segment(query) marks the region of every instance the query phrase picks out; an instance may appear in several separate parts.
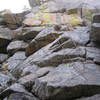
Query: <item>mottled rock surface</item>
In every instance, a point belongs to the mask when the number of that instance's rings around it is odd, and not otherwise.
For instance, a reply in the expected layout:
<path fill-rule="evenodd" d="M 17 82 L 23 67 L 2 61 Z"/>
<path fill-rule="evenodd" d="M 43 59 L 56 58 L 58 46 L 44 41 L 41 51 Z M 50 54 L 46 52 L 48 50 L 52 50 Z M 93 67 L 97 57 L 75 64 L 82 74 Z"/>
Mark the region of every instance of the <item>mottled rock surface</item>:
<path fill-rule="evenodd" d="M 34 53 L 43 47 L 47 45 L 52 42 L 59 37 L 59 34 L 56 32 L 52 30 L 54 29 L 50 28 L 46 28 L 48 29 L 45 29 L 42 31 L 34 38 L 26 49 L 26 56 L 28 56 Z"/>
<path fill-rule="evenodd" d="M 12 31 L 7 28 L 0 28 L 0 51 L 1 53 L 6 52 L 6 48 L 9 43 L 11 42 L 12 36 Z"/>
<path fill-rule="evenodd" d="M 77 62 L 75 63 L 71 63 L 59 65 L 58 67 L 47 75 L 43 77 L 39 78 L 35 81 L 35 86 L 34 84 L 33 89 L 32 91 L 43 100 L 61 100 L 72 99 L 84 96 L 90 96 L 95 94 L 100 93 L 100 79 L 99 81 L 100 73 L 100 67 L 94 64 L 81 62 Z"/>
<path fill-rule="evenodd" d="M 9 65 L 7 66 L 7 70 L 9 70 L 11 72 L 17 67 L 26 59 L 25 52 L 20 52 L 22 51 L 18 52 L 17 52 L 12 56 L 4 62 L 4 66 L 5 64 Z"/>
<path fill-rule="evenodd" d="M 7 52 L 10 54 L 8 55 L 12 55 L 18 51 L 25 51 L 25 50 L 28 45 L 26 42 L 17 40 L 18 41 L 12 41 L 7 47 Z"/>

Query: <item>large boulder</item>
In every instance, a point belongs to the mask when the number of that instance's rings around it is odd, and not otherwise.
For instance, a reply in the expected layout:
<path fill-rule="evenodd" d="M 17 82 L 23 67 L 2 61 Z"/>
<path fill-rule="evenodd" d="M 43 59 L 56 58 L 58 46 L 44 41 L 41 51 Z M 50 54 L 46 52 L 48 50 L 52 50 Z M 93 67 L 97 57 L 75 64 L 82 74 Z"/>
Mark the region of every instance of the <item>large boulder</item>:
<path fill-rule="evenodd" d="M 53 67 L 44 67 L 46 68 L 41 68 L 34 72 L 30 72 L 32 73 L 27 75 L 23 77 L 21 77 L 18 81 L 19 83 L 23 85 L 30 91 L 32 90 L 32 87 L 35 82 L 36 79 L 40 77 L 42 77 L 46 75 L 54 69 Z"/>
<path fill-rule="evenodd" d="M 94 64 L 83 62 L 77 62 L 75 63 L 67 63 L 60 65 L 48 74 L 46 76 L 36 79 L 35 84 L 34 86 L 33 84 L 33 88 L 32 92 L 42 100 L 72 100 L 76 98 L 90 96 L 100 93 L 100 70 L 99 66 L 98 66 Z"/>
<path fill-rule="evenodd" d="M 37 35 L 45 28 L 41 26 L 42 27 L 26 27 L 22 28 L 22 27 L 15 30 L 14 29 L 13 35 L 14 33 L 14 38 L 13 36 L 14 39 L 28 41 L 34 39 L 36 36 Z"/>
<path fill-rule="evenodd" d="M 67 49 L 61 50 L 57 52 L 55 52 L 47 56 L 45 56 L 42 58 L 43 57 L 35 59 L 32 61 L 32 62 L 37 65 L 41 67 L 52 66 L 58 66 L 60 64 L 68 62 L 66 63 L 70 62 L 77 61 L 81 60 L 80 61 L 84 60 L 85 54 L 85 49 L 81 47 L 78 48 L 74 49 Z"/>
<path fill-rule="evenodd" d="M 22 24 L 23 19 L 24 21 L 24 17 L 26 13 L 24 11 L 23 13 L 19 13 L 15 14 L 11 13 L 7 13 L 3 15 L 3 22 L 11 29 L 15 29 L 21 26 Z"/>
<path fill-rule="evenodd" d="M 23 69 L 21 76 L 25 76 L 31 74 L 32 73 L 36 73 L 36 71 L 40 68 L 36 65 L 30 65 L 32 66 L 28 66 L 24 68 Z"/>
<path fill-rule="evenodd" d="M 90 37 L 91 41 L 96 42 L 100 42 L 100 23 L 93 23 L 91 28 L 91 32 Z"/>
<path fill-rule="evenodd" d="M 49 49 L 52 44 L 52 43 L 44 47 L 35 53 L 30 56 L 21 64 L 14 69 L 12 73 L 14 73 L 12 74 L 18 78 L 20 77 L 23 72 L 23 69 L 28 67 L 29 66 L 33 66 L 35 63 L 35 65 L 39 65 L 41 67 L 54 66 L 54 67 L 60 64 L 61 63 L 68 62 L 77 61 L 81 60 L 79 61 L 83 61 L 85 56 L 85 48 L 82 47 L 74 49 L 67 49 L 52 53 L 53 52 L 49 50 Z"/>
<path fill-rule="evenodd" d="M 26 49 L 26 56 L 29 56 L 34 53 L 38 50 L 52 42 L 59 37 L 60 33 L 59 35 L 58 32 L 54 31 L 52 27 L 48 27 L 50 28 L 47 28 L 40 32 L 31 42 Z"/>
<path fill-rule="evenodd" d="M 98 14 L 94 14 L 93 17 L 93 22 L 91 26 L 91 30 L 90 37 L 91 41 L 96 42 L 100 42 L 100 13 L 96 13 Z"/>
<path fill-rule="evenodd" d="M 26 42 L 18 40 L 14 41 L 10 42 L 10 43 L 7 47 L 7 52 L 10 54 L 8 55 L 12 55 L 18 51 L 25 51 L 25 50 L 28 45 Z"/>
<path fill-rule="evenodd" d="M 76 48 L 78 46 L 84 45 L 83 46 L 87 44 L 89 40 L 89 35 L 88 30 L 90 30 L 86 27 L 80 27 L 75 30 L 73 31 L 66 32 L 53 42 L 53 44 L 50 48 L 50 50 L 54 51 L 54 52 L 58 51 L 62 49 L 69 48 Z"/>
<path fill-rule="evenodd" d="M 39 100 L 37 98 L 30 93 L 21 85 L 17 83 L 16 83 L 12 85 L 0 93 L 0 98 L 2 99 L 7 97 L 8 99 L 6 100 Z"/>
<path fill-rule="evenodd" d="M 3 52 L 1 53 L 6 52 L 6 48 L 9 43 L 10 43 L 13 36 L 13 34 L 11 30 L 7 28 L 0 28 L 0 52 Z"/>
<path fill-rule="evenodd" d="M 93 15 L 93 23 L 100 23 L 100 13 L 96 13 L 94 14 Z"/>

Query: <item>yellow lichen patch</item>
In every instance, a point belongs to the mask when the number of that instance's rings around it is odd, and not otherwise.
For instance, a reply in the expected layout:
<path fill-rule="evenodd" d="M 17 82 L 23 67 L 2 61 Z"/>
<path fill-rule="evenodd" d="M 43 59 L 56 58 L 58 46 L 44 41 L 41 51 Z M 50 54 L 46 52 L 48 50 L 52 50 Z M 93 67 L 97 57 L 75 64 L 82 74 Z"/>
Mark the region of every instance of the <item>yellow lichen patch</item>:
<path fill-rule="evenodd" d="M 80 25 L 82 24 L 82 20 L 81 19 L 78 15 L 74 14 L 72 14 L 71 16 L 70 14 L 71 21 L 70 19 L 70 24 L 75 26 Z"/>
<path fill-rule="evenodd" d="M 60 24 L 58 23 L 63 24 L 70 24 L 76 26 L 82 24 L 82 20 L 81 19 L 78 15 L 74 14 L 69 15 L 65 14 L 59 13 L 59 15 L 56 13 L 47 13 L 39 12 L 33 15 L 33 17 L 29 18 L 28 18 L 24 21 L 26 24 L 33 25 L 41 25 L 56 24 Z"/>

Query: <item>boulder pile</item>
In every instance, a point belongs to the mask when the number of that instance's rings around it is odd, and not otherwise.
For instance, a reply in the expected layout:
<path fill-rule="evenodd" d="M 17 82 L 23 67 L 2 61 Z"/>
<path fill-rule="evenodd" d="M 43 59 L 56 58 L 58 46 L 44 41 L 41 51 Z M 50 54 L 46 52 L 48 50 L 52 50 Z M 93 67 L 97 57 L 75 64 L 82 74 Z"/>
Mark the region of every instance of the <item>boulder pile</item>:
<path fill-rule="evenodd" d="M 100 41 L 100 24 L 100 15 L 98 14 L 97 14 L 93 16 L 93 21 L 91 31 L 88 26 L 77 26 L 71 30 L 67 30 L 65 29 L 69 27 L 66 25 L 60 25 L 60 26 L 59 30 L 58 30 L 54 28 L 58 26 L 53 25 L 47 26 L 49 25 L 31 26 L 26 26 L 18 28 L 14 30 L 10 29 L 6 27 L 6 29 L 2 24 L 0 27 L 0 100 L 100 100 L 100 45 L 94 42 L 95 41 Z M 15 23 L 9 23 L 13 25 Z"/>

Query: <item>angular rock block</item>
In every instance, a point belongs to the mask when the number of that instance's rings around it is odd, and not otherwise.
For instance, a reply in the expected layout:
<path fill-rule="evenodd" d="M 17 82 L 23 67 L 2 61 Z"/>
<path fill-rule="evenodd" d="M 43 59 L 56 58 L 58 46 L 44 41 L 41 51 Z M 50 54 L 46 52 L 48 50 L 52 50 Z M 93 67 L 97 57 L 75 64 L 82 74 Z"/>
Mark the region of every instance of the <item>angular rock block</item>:
<path fill-rule="evenodd" d="M 0 28 L 0 51 L 1 53 L 5 53 L 6 52 L 6 48 L 9 43 L 10 43 L 12 38 L 12 34 L 13 34 L 11 30 L 7 28 Z"/>
<path fill-rule="evenodd" d="M 4 62 L 4 66 L 5 65 L 7 64 L 8 66 L 7 67 L 7 71 L 8 69 L 11 73 L 17 66 L 18 68 L 19 63 L 20 64 L 26 59 L 25 52 L 21 51 L 23 52 L 19 51 L 21 52 L 17 52 L 11 57 Z M 17 74 L 17 73 L 16 72 L 16 74 Z"/>
<path fill-rule="evenodd" d="M 14 30 L 14 34 L 13 32 L 14 36 L 14 39 L 28 41 L 33 39 L 45 28 L 42 26 L 38 27 L 29 27 L 21 28 Z"/>
<path fill-rule="evenodd" d="M 25 50 L 28 45 L 26 42 L 17 40 L 16 41 L 12 41 L 7 47 L 7 53 L 8 51 L 9 55 L 12 55 L 18 51 L 25 51 Z"/>
<path fill-rule="evenodd" d="M 91 32 L 90 37 L 91 41 L 96 42 L 100 42 L 100 23 L 93 23 L 91 27 Z"/>
<path fill-rule="evenodd" d="M 100 74 L 100 70 L 99 66 L 95 65 L 95 64 L 80 62 L 75 62 L 77 63 L 62 64 L 60 65 L 48 74 L 46 76 L 36 79 L 35 84 L 33 86 L 32 92 L 42 100 L 75 100 L 75 98 L 91 96 L 100 93 Z"/>
<path fill-rule="evenodd" d="M 52 28 L 52 27 L 48 28 L 47 28 L 40 32 L 30 43 L 27 47 L 26 50 L 26 56 L 30 56 L 31 55 L 43 47 L 47 45 L 52 42 L 59 37 L 60 34 L 59 33 L 54 31 Z"/>
<path fill-rule="evenodd" d="M 2 92 L 0 94 L 0 99 L 4 100 L 6 99 L 2 99 L 6 97 L 7 97 L 7 100 L 40 100 L 31 94 L 32 93 L 27 92 L 25 88 L 21 85 L 17 83 L 14 84 L 7 88 Z"/>
<path fill-rule="evenodd" d="M 100 13 L 95 13 L 93 16 L 93 23 L 100 23 Z"/>

